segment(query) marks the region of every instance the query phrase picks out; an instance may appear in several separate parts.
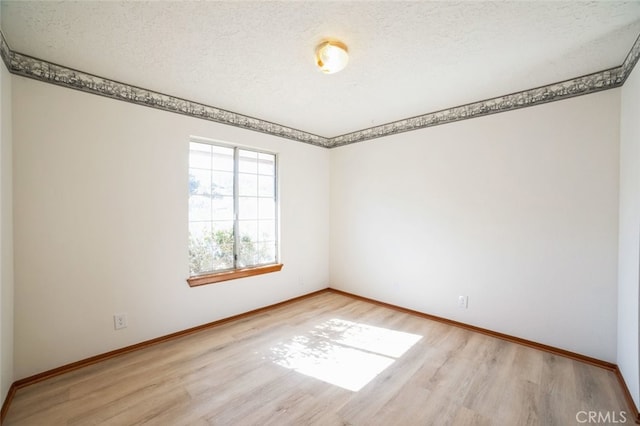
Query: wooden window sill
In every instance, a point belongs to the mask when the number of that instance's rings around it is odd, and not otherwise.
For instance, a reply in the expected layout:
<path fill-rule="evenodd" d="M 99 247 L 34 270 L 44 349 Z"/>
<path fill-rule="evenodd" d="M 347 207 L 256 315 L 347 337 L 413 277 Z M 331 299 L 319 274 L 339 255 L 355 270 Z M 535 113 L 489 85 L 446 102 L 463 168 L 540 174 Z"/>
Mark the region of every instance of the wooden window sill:
<path fill-rule="evenodd" d="M 239 269 L 204 275 L 194 276 L 188 278 L 187 281 L 190 287 L 205 285 L 230 280 L 275 272 L 282 270 L 283 264 L 273 264 L 270 265 Z"/>

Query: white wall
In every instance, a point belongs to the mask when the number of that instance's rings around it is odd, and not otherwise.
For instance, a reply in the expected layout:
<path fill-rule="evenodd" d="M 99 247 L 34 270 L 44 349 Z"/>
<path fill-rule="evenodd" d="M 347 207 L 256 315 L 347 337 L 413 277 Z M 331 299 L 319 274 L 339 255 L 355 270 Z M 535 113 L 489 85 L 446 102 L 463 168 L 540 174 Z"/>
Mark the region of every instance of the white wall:
<path fill-rule="evenodd" d="M 640 130 L 640 73 L 637 66 L 622 88 L 621 110 L 620 161 L 620 192 L 619 249 L 618 298 L 618 356 L 617 363 L 637 406 L 640 407 L 640 365 L 639 341 L 640 328 L 639 324 L 640 298 Z"/>
<path fill-rule="evenodd" d="M 15 374 L 18 379 L 97 354 L 274 303 L 328 287 L 329 201 L 329 150 L 284 139 L 104 98 L 14 76 L 14 113 L 15 301 Z M 187 243 L 188 143 L 190 135 L 219 139 L 279 152 L 280 171 L 282 272 L 190 289 L 185 281 L 188 275 Z M 117 312 L 128 313 L 128 329 L 113 331 L 112 315 Z"/>
<path fill-rule="evenodd" d="M 226 126 L 107 99 L 13 76 L 13 119 L 15 243 L 15 380 L 100 353 L 280 301 L 330 285 L 346 291 L 616 362 L 618 189 L 620 89 L 328 150 Z M 187 275 L 187 144 L 189 135 L 211 137 L 280 152 L 282 243 L 283 272 L 191 289 L 184 282 Z M 112 314 L 125 311 L 129 317 L 129 328 L 113 332 Z M 470 295 L 468 311 L 456 308 L 459 294 Z"/>
<path fill-rule="evenodd" d="M 543 343 L 611 362 L 616 361 L 616 283 L 618 215 L 618 155 L 620 91 L 616 89 L 549 104 L 421 130 L 331 150 L 331 286 L 352 293 Z M 458 295 L 469 295 L 468 310 L 457 308 Z"/>
<path fill-rule="evenodd" d="M 13 314 L 14 310 L 13 251 L 12 196 L 12 78 L 4 64 L 0 62 L 0 324 L 0 406 L 4 401 L 14 379 L 13 370 Z"/>

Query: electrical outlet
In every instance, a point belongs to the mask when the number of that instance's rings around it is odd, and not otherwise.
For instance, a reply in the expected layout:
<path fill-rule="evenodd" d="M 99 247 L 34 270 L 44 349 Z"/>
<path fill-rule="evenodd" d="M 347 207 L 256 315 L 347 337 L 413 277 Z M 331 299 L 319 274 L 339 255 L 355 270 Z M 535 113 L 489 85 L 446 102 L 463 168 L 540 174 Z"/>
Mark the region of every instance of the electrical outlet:
<path fill-rule="evenodd" d="M 462 309 L 467 309 L 468 307 L 468 296 L 459 296 L 458 301 L 458 307 Z"/>
<path fill-rule="evenodd" d="M 117 330 L 122 329 L 127 327 L 127 318 L 126 314 L 122 313 L 118 314 L 114 314 L 113 318 L 114 320 L 114 329 Z"/>

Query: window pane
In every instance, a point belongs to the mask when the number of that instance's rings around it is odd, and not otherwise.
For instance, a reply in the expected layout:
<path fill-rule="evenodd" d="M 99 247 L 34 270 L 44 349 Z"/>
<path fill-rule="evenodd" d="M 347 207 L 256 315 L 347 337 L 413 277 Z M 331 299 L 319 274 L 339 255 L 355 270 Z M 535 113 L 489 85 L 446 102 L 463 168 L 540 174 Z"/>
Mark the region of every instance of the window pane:
<path fill-rule="evenodd" d="M 189 194 L 210 195 L 211 193 L 211 182 L 212 176 L 210 170 L 196 169 L 189 169 Z"/>
<path fill-rule="evenodd" d="M 258 219 L 258 199 L 253 197 L 240 197 L 239 200 L 238 213 L 239 219 Z"/>
<path fill-rule="evenodd" d="M 275 241 L 275 221 L 266 221 L 262 220 L 258 222 L 258 233 L 260 241 Z"/>
<path fill-rule="evenodd" d="M 258 219 L 275 219 L 275 203 L 274 199 L 270 198 L 259 198 L 259 214 Z"/>
<path fill-rule="evenodd" d="M 202 223 L 198 222 L 190 223 L 189 253 L 190 259 L 190 272 L 193 274 L 233 268 L 233 221 L 224 222 Z"/>
<path fill-rule="evenodd" d="M 259 176 L 258 184 L 259 188 L 259 196 L 267 196 L 272 197 L 274 196 L 275 188 L 274 178 L 271 176 Z"/>
<path fill-rule="evenodd" d="M 212 202 L 212 212 L 214 220 L 226 220 L 233 221 L 233 208 L 234 210 L 233 197 L 231 196 L 219 196 L 221 197 L 214 198 Z"/>
<path fill-rule="evenodd" d="M 205 271 L 209 271 L 213 269 L 213 254 L 209 247 L 207 240 L 207 236 L 211 234 L 211 226 L 209 222 L 204 223 L 189 223 L 189 251 L 190 273 L 193 274 L 197 274 Z"/>
<path fill-rule="evenodd" d="M 259 161 L 258 163 L 259 167 L 258 169 L 258 173 L 264 175 L 269 175 L 273 176 L 275 169 L 275 156 L 271 154 L 258 153 L 258 157 Z"/>
<path fill-rule="evenodd" d="M 213 223 L 213 230 L 210 236 L 210 246 L 213 258 L 213 270 L 217 270 L 230 269 L 234 267 L 233 256 L 234 258 L 234 252 L 233 248 L 234 244 L 233 221 L 221 221 Z"/>
<path fill-rule="evenodd" d="M 233 172 L 227 172 L 215 171 L 212 173 L 213 185 L 213 195 L 215 196 L 228 195 L 233 196 Z"/>
<path fill-rule="evenodd" d="M 221 221 L 223 220 L 219 221 L 213 221 L 212 224 L 213 232 L 215 232 L 233 233 L 234 224 L 232 220 L 226 221 Z"/>
<path fill-rule="evenodd" d="M 244 173 L 250 173 L 257 174 L 257 165 L 258 153 L 250 151 L 243 150 L 239 150 L 239 172 Z"/>
<path fill-rule="evenodd" d="M 276 260 L 276 249 L 275 240 L 270 242 L 260 242 L 258 248 L 258 264 L 274 263 Z"/>
<path fill-rule="evenodd" d="M 258 196 L 258 176 L 254 174 L 239 173 L 239 196 Z"/>
<path fill-rule="evenodd" d="M 239 237 L 238 260 L 238 267 L 246 267 L 256 265 L 258 261 L 257 254 L 257 223 L 254 221 L 240 221 L 239 224 L 240 239 Z"/>
<path fill-rule="evenodd" d="M 257 251 L 254 243 L 248 243 L 241 240 L 240 245 L 237 266 L 239 268 L 243 268 L 258 265 Z"/>
<path fill-rule="evenodd" d="M 275 192 L 276 156 L 243 149 L 192 142 L 189 153 L 189 254 L 191 275 L 260 265 L 277 262 L 277 233 Z"/>
<path fill-rule="evenodd" d="M 189 222 L 198 221 L 209 221 L 212 219 L 211 212 L 211 199 L 209 196 L 195 195 L 191 195 L 189 198 Z"/>
<path fill-rule="evenodd" d="M 212 146 L 208 144 L 196 143 L 190 143 L 189 164 L 190 168 L 194 168 L 211 169 L 211 158 Z"/>
<path fill-rule="evenodd" d="M 246 239 L 255 242 L 258 240 L 258 222 L 254 221 L 239 221 L 239 230 L 241 239 Z"/>
<path fill-rule="evenodd" d="M 234 152 L 233 148 L 222 147 L 216 146 L 212 146 L 213 152 L 213 169 L 219 171 L 234 171 Z"/>

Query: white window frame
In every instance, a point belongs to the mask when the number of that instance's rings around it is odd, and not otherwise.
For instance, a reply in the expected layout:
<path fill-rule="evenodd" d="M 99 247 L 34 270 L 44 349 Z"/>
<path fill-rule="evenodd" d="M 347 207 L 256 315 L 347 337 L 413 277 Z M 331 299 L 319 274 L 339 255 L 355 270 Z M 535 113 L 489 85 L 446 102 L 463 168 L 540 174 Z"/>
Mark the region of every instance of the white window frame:
<path fill-rule="evenodd" d="M 222 270 L 209 271 L 191 275 L 187 280 L 188 284 L 192 287 L 272 272 L 280 271 L 283 266 L 280 259 L 279 186 L 279 155 L 275 152 L 244 145 L 191 136 L 189 140 L 189 144 L 193 142 L 233 149 L 234 157 L 234 166 L 233 179 L 234 183 L 233 196 L 234 211 L 233 220 L 234 239 L 233 268 Z M 265 264 L 261 264 L 238 269 L 238 254 L 240 239 L 238 210 L 239 198 L 239 169 L 240 149 L 274 156 L 274 195 L 275 209 L 274 213 L 275 229 L 275 261 Z"/>

